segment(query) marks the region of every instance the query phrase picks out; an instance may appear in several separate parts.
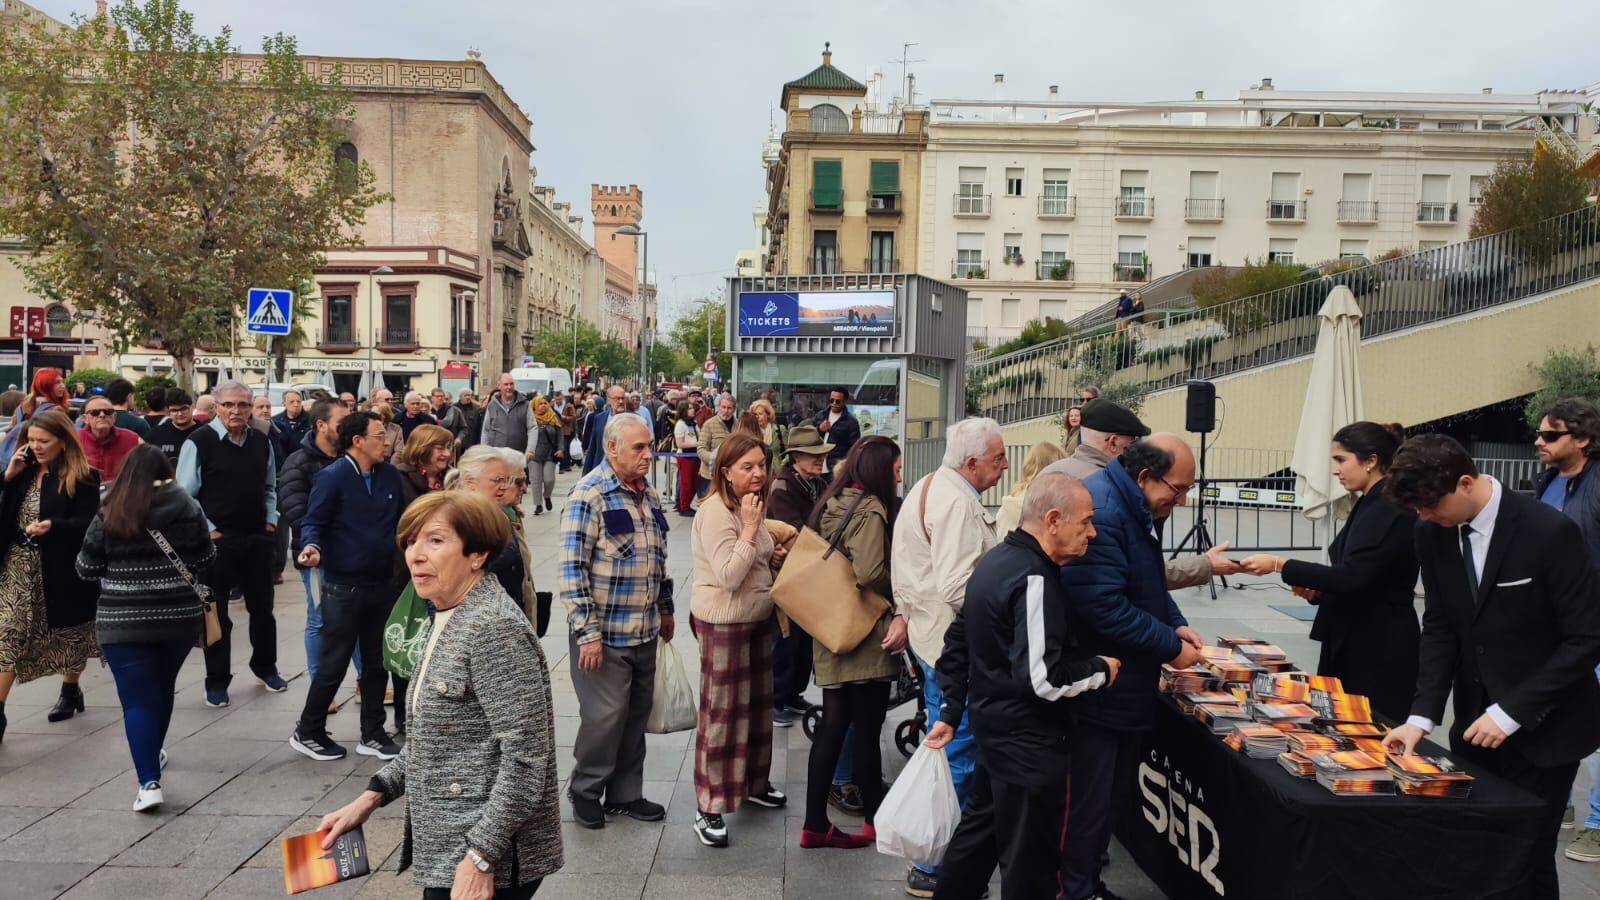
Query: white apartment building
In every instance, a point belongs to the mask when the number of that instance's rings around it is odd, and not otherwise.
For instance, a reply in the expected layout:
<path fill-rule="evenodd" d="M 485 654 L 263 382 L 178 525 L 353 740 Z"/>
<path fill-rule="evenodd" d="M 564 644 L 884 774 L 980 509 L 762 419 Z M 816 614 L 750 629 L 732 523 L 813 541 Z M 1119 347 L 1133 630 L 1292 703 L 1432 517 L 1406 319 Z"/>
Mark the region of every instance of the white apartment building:
<path fill-rule="evenodd" d="M 525 338 L 549 329 L 569 327 L 573 314 L 583 317 L 599 328 L 599 299 L 603 291 L 603 273 L 603 264 L 595 250 L 582 236 L 583 216 L 573 214 L 571 203 L 556 200 L 554 187 L 535 184 L 531 188 L 528 221 L 532 252 L 529 257 L 526 282 L 529 294 L 524 331 Z M 592 291 L 594 296 L 586 298 L 585 291 Z"/>
<path fill-rule="evenodd" d="M 1136 104 L 1061 101 L 1054 98 L 1039 102 L 934 100 L 923 172 L 924 210 L 916 271 L 953 279 L 969 292 L 968 337 L 994 343 L 1015 336 L 1029 320 L 1052 317 L 1068 321 L 1128 289 L 1185 269 L 1263 258 L 1309 263 L 1422 249 L 1466 239 L 1485 176 L 1506 156 L 1529 151 L 1543 132 L 1589 151 L 1595 140 L 1594 120 L 1580 109 L 1585 91 L 1552 91 L 1531 95 L 1290 92 L 1275 90 L 1268 79 L 1231 100 Z"/>

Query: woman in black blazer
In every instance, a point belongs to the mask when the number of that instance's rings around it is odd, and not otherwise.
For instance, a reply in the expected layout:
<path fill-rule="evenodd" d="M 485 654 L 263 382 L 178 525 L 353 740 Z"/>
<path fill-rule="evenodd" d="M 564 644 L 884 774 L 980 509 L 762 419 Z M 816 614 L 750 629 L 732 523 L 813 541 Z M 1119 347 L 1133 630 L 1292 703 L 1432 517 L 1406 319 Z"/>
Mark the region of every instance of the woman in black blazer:
<path fill-rule="evenodd" d="M 1420 631 L 1413 603 L 1419 567 L 1414 548 L 1415 514 L 1398 507 L 1386 494 L 1384 477 L 1404 434 L 1400 427 L 1359 421 L 1337 431 L 1332 446 L 1334 473 L 1347 492 L 1361 494 L 1345 525 L 1331 545 L 1329 566 L 1263 554 L 1248 557 L 1241 565 L 1255 575 L 1279 574 L 1297 595 L 1318 607 L 1310 637 L 1322 644 L 1317 674 L 1339 677 L 1347 691 L 1369 697 L 1374 711 L 1398 723 L 1406 720 L 1416 688 Z"/>
<path fill-rule="evenodd" d="M 6 467 L 0 487 L 0 738 L 5 731 L 4 705 L 14 681 L 26 682 L 48 674 L 61 674 L 64 681 L 60 697 L 46 718 L 53 723 L 85 710 L 78 680 L 89 657 L 100 655 L 93 630 L 100 582 L 80 579 L 74 562 L 99 505 L 99 480 L 86 459 L 72 423 L 63 412 L 53 409 L 37 413 L 24 424 L 25 433 Z"/>

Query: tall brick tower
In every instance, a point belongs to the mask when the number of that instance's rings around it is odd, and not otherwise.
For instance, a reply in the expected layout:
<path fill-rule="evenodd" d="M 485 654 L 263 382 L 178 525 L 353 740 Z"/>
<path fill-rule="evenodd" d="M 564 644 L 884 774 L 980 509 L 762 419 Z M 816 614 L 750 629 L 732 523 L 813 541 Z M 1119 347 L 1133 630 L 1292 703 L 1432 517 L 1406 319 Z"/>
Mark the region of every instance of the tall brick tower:
<path fill-rule="evenodd" d="M 624 225 L 640 226 L 642 219 L 642 191 L 635 185 L 611 186 L 593 184 L 591 200 L 596 250 L 603 259 L 626 272 L 628 289 L 624 295 L 631 297 L 636 290 L 640 238 L 625 235 L 613 239 L 614 231 Z"/>

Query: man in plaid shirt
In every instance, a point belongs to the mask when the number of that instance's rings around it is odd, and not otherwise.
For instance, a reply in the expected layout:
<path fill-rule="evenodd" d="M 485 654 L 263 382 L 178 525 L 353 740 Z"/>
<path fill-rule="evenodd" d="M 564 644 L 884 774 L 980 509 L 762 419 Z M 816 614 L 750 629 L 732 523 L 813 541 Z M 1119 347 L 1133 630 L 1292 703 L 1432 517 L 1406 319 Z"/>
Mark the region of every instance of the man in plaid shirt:
<path fill-rule="evenodd" d="M 674 634 L 672 583 L 665 575 L 668 524 L 657 496 L 644 479 L 650 467 L 653 429 L 636 413 L 610 417 L 603 432 L 605 459 L 571 489 L 564 511 L 561 574 L 563 598 L 568 607 L 571 673 L 580 706 L 580 725 L 574 746 L 575 766 L 568 786 L 576 823 L 589 828 L 604 828 L 606 813 L 624 815 L 643 821 L 660 821 L 665 808 L 642 797 L 646 724 L 652 708 L 657 636 L 669 642 Z"/>

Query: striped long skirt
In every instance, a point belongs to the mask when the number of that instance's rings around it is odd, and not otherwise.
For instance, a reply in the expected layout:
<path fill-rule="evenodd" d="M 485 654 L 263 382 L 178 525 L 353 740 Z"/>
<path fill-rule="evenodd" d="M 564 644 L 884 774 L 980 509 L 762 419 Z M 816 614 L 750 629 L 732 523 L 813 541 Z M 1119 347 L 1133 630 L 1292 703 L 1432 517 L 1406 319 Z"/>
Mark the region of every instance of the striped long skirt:
<path fill-rule="evenodd" d="M 772 751 L 772 643 L 774 627 L 770 619 L 759 623 L 711 624 L 696 619 L 693 623 L 701 654 L 700 704 L 696 736 L 694 782 L 699 811 L 711 813 L 733 813 L 749 795 L 768 788 Z"/>

